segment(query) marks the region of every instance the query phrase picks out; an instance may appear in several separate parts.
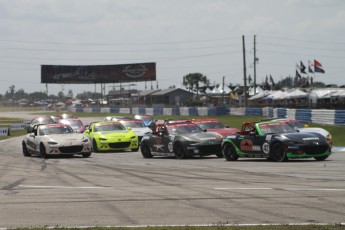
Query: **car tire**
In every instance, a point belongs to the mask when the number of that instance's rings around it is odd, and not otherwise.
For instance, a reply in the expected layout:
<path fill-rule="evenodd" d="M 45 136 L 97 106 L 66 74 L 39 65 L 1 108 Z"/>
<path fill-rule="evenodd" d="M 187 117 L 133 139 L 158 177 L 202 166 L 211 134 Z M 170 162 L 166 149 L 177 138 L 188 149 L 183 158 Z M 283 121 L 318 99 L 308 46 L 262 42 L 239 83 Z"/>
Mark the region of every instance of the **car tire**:
<path fill-rule="evenodd" d="M 327 156 L 315 157 L 314 158 L 315 160 L 320 161 L 326 160 L 329 156 L 330 155 L 325 155 Z"/>
<path fill-rule="evenodd" d="M 142 142 L 140 146 L 140 148 L 143 158 L 152 158 L 153 156 L 152 154 L 149 146 L 148 143 L 144 142 Z"/>
<path fill-rule="evenodd" d="M 216 153 L 217 158 L 224 158 L 224 156 L 222 152 L 218 152 L 220 153 Z"/>
<path fill-rule="evenodd" d="M 185 156 L 185 151 L 181 143 L 176 143 L 174 146 L 174 152 L 173 150 L 176 159 L 183 159 L 187 156 Z"/>
<path fill-rule="evenodd" d="M 83 153 L 82 156 L 83 158 L 87 158 L 91 156 L 91 152 L 87 152 L 89 153 Z"/>
<path fill-rule="evenodd" d="M 234 146 L 230 143 L 227 143 L 223 146 L 222 151 L 222 152 L 224 156 L 227 161 L 234 161 L 238 160 L 238 156 L 239 157 Z"/>
<path fill-rule="evenodd" d="M 43 143 L 41 143 L 40 146 L 40 153 L 41 157 L 46 159 L 47 157 L 46 151 L 45 147 Z"/>
<path fill-rule="evenodd" d="M 97 152 L 95 153 L 99 152 L 99 150 L 95 139 L 93 139 L 92 146 L 92 147 L 93 152 Z"/>
<path fill-rule="evenodd" d="M 284 162 L 288 160 L 286 153 L 283 148 L 283 144 L 279 143 L 275 143 L 272 147 L 270 155 L 270 157 L 273 161 L 278 162 Z"/>
<path fill-rule="evenodd" d="M 23 154 L 25 157 L 30 157 L 31 155 L 31 153 L 29 152 L 25 142 L 23 140 L 22 144 L 22 148 Z"/>

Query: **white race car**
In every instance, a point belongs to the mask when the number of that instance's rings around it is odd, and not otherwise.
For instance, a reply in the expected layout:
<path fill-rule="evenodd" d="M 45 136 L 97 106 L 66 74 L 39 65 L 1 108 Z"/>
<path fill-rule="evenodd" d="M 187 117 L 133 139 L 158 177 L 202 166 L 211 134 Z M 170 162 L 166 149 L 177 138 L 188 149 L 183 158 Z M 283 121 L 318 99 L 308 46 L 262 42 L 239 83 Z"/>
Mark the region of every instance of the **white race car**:
<path fill-rule="evenodd" d="M 36 125 L 33 127 L 33 131 L 25 136 L 22 142 L 22 148 L 24 156 L 30 156 L 33 154 L 41 156 L 42 158 L 46 158 L 50 155 L 81 155 L 84 157 L 90 157 L 92 149 L 90 139 L 82 133 L 74 133 L 73 129 L 69 125 L 63 124 L 48 124 L 40 125 Z"/>
<path fill-rule="evenodd" d="M 119 122 L 124 126 L 127 128 L 129 127 L 131 128 L 133 132 L 135 132 L 138 136 L 139 144 L 144 135 L 151 134 L 152 132 L 152 130 L 148 127 L 146 127 L 143 121 L 138 119 L 119 119 Z"/>

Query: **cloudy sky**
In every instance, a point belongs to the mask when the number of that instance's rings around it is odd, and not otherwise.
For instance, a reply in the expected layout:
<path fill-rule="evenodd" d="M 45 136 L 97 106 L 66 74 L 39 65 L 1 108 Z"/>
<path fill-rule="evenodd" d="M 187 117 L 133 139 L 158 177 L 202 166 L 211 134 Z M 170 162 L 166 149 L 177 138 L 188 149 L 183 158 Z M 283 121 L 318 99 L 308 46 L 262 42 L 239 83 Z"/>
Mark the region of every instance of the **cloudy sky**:
<path fill-rule="evenodd" d="M 344 85 L 345 51 L 345 1 L 341 0 L 0 0 L 0 94 L 5 94 L 11 85 L 15 85 L 16 90 L 23 89 L 28 93 L 47 90 L 45 84 L 40 83 L 40 65 L 99 65 L 156 62 L 157 74 L 157 82 L 147 83 L 147 89 L 158 86 L 164 89 L 173 85 L 182 86 L 183 75 L 198 72 L 206 75 L 212 84 L 221 84 L 224 76 L 226 84 L 243 84 L 243 68 L 242 35 L 245 37 L 247 75 L 253 75 L 253 41 L 256 34 L 256 52 L 259 59 L 257 66 L 257 83 L 263 82 L 266 76 L 271 75 L 276 82 L 288 76 L 295 77 L 296 67 L 301 61 L 307 66 L 309 61 L 316 59 L 321 63 L 326 73 L 312 75 L 315 81 Z M 75 95 L 84 91 L 100 91 L 100 85 L 71 85 L 49 84 L 48 89 L 49 94 L 55 94 L 63 90 L 66 94 L 70 88 Z M 145 89 L 145 83 L 136 83 L 138 89 Z M 113 84 L 107 84 L 106 91 L 112 88 Z"/>

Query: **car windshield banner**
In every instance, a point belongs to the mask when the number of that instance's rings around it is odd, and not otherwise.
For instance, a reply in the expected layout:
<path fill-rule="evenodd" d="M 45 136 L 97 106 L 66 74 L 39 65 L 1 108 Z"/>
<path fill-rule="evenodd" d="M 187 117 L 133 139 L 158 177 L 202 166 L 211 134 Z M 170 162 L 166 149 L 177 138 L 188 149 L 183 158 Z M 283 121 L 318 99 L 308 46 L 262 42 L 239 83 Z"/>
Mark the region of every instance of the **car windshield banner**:
<path fill-rule="evenodd" d="M 106 83 L 133 82 L 148 81 L 152 81 L 156 80 L 156 63 L 138 63 L 134 64 L 110 65 L 96 65 L 74 66 L 62 65 L 41 65 L 41 83 L 71 84 Z"/>

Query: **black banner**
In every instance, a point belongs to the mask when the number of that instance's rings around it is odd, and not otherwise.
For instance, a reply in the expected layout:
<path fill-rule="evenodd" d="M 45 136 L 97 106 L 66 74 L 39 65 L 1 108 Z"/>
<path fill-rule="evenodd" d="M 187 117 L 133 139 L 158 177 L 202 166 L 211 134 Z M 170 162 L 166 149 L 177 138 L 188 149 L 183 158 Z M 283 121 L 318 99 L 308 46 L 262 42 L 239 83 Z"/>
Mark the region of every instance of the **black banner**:
<path fill-rule="evenodd" d="M 134 64 L 110 65 L 96 65 L 78 66 L 56 65 L 41 65 L 41 83 L 64 84 L 76 84 L 99 83 L 110 83 L 129 82 L 152 81 L 156 80 L 156 63 L 138 63 Z"/>

